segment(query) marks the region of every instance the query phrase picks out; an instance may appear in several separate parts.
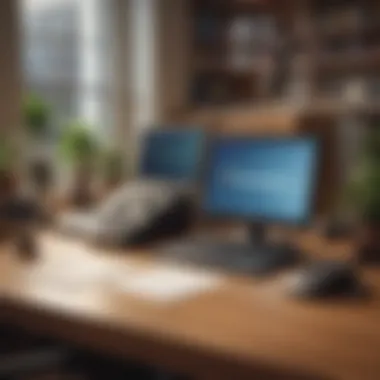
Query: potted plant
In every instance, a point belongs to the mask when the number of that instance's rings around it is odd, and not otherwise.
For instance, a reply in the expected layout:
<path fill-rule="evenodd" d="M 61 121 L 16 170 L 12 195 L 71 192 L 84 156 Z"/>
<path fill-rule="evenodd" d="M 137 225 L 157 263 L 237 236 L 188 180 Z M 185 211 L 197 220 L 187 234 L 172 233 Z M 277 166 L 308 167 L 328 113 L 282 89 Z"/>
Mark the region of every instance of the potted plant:
<path fill-rule="evenodd" d="M 44 100 L 36 95 L 32 94 L 27 96 L 24 100 L 24 121 L 29 133 L 33 137 L 42 138 L 46 137 L 46 134 L 48 129 L 51 113 L 50 107 L 48 105 Z"/>
<path fill-rule="evenodd" d="M 44 195 L 50 184 L 52 175 L 47 154 L 47 139 L 51 114 L 51 110 L 49 106 L 41 97 L 31 94 L 24 99 L 23 109 L 24 113 L 24 125 L 27 131 L 28 145 L 31 149 L 31 158 L 30 175 L 33 183 L 36 188 L 36 192 L 40 195 Z"/>
<path fill-rule="evenodd" d="M 373 127 L 370 132 L 364 144 L 360 162 L 354 171 L 349 189 L 350 198 L 360 222 L 357 240 L 358 248 L 358 257 L 361 262 L 380 262 L 380 127 Z"/>
<path fill-rule="evenodd" d="M 116 149 L 106 149 L 103 153 L 101 159 L 101 166 L 102 178 L 105 189 L 105 191 L 113 190 L 116 187 L 122 182 L 124 174 L 124 162 L 122 152 Z"/>
<path fill-rule="evenodd" d="M 60 143 L 60 151 L 63 158 L 69 166 L 71 170 L 72 178 L 71 200 L 74 205 L 79 207 L 86 206 L 91 202 L 92 198 L 91 190 L 94 165 L 98 152 L 98 145 L 96 139 L 91 131 L 92 127 L 81 121 L 71 121 L 66 127 L 63 132 Z"/>

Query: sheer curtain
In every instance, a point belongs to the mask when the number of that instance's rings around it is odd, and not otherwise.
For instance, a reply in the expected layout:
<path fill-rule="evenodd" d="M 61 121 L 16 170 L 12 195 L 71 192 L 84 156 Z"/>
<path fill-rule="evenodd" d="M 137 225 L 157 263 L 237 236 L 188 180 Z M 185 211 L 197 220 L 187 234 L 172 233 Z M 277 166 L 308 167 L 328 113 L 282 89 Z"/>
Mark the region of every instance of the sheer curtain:
<path fill-rule="evenodd" d="M 157 29 L 157 0 L 131 0 L 131 46 L 132 96 L 135 106 L 133 118 L 133 124 L 136 130 L 141 132 L 147 128 L 151 127 L 155 120 L 157 112 L 156 86 L 157 82 L 156 78 L 157 68 L 156 43 L 157 37 L 156 33 Z"/>
<path fill-rule="evenodd" d="M 21 7 L 23 68 L 25 91 L 38 94 L 52 105 L 54 113 L 53 128 L 58 132 L 70 119 L 80 119 L 89 123 L 97 133 L 105 137 L 110 135 L 109 131 L 113 124 L 111 87 L 112 83 L 113 51 L 112 24 L 110 7 L 114 1 L 94 0 L 21 0 Z"/>

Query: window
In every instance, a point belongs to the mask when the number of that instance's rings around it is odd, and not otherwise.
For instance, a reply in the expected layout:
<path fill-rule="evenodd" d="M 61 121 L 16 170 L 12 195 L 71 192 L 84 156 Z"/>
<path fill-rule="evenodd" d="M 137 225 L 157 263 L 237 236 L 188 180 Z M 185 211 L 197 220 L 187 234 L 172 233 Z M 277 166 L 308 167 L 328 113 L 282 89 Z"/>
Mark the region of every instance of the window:
<path fill-rule="evenodd" d="M 154 122 L 156 115 L 156 101 L 155 97 L 156 73 L 156 51 L 155 40 L 157 10 L 156 0 L 133 0 L 131 3 L 131 32 L 131 43 L 132 59 L 131 63 L 132 75 L 132 91 L 135 106 L 134 113 L 134 124 L 137 129 L 143 132 L 144 128 L 151 127 Z"/>
<path fill-rule="evenodd" d="M 108 135 L 113 123 L 112 116 L 112 96 L 111 89 L 112 81 L 113 47 L 111 13 L 109 8 L 113 1 L 95 0 L 21 0 L 21 13 L 23 29 L 23 68 L 25 88 L 26 92 L 37 93 L 50 103 L 54 111 L 54 130 L 58 132 L 71 119 L 81 119 L 91 124 L 99 134 Z"/>

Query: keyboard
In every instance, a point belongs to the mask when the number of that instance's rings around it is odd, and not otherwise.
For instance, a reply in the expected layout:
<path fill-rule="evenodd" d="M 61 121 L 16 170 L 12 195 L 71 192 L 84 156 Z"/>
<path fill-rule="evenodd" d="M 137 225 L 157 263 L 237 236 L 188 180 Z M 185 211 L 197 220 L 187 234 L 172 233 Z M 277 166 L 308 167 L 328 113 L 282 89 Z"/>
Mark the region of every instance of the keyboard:
<path fill-rule="evenodd" d="M 299 254 L 294 248 L 287 246 L 270 246 L 256 247 L 250 244 L 241 244 L 233 242 L 225 242 L 206 240 L 183 240 L 167 244 L 162 247 L 160 251 L 164 260 L 179 263 L 191 264 L 199 266 L 213 268 L 233 273 L 249 275 L 262 275 L 271 273 L 285 267 L 296 264 L 299 260 Z"/>

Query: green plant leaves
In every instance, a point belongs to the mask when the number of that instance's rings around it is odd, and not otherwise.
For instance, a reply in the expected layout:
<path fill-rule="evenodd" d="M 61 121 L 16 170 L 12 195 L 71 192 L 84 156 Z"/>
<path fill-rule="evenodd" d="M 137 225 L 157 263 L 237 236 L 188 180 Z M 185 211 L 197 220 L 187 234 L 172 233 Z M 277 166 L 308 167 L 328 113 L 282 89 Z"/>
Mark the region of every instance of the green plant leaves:
<path fill-rule="evenodd" d="M 105 179 L 110 180 L 118 180 L 122 178 L 124 169 L 124 162 L 122 152 L 116 149 L 106 149 L 103 153 L 101 157 L 101 170 L 103 175 Z"/>
<path fill-rule="evenodd" d="M 60 143 L 60 153 L 64 160 L 73 165 L 80 164 L 89 164 L 97 157 L 99 150 L 98 143 L 92 131 L 92 127 L 85 123 L 80 121 L 75 121 L 66 126 L 63 132 Z"/>
<path fill-rule="evenodd" d="M 365 142 L 361 158 L 359 163 L 353 172 L 350 185 L 348 188 L 348 199 L 354 206 L 359 214 L 367 219 L 380 221 L 380 128 L 374 128 L 368 136 Z"/>
<path fill-rule="evenodd" d="M 14 157 L 15 152 L 12 146 L 6 138 L 0 138 L 0 172 L 9 171 L 11 168 Z"/>
<path fill-rule="evenodd" d="M 23 108 L 24 116 L 24 122 L 27 129 L 28 127 L 29 133 L 33 136 L 40 136 L 44 135 L 47 131 L 49 124 L 51 114 L 51 110 L 47 103 L 41 98 L 35 95 L 28 95 L 24 100 Z"/>

